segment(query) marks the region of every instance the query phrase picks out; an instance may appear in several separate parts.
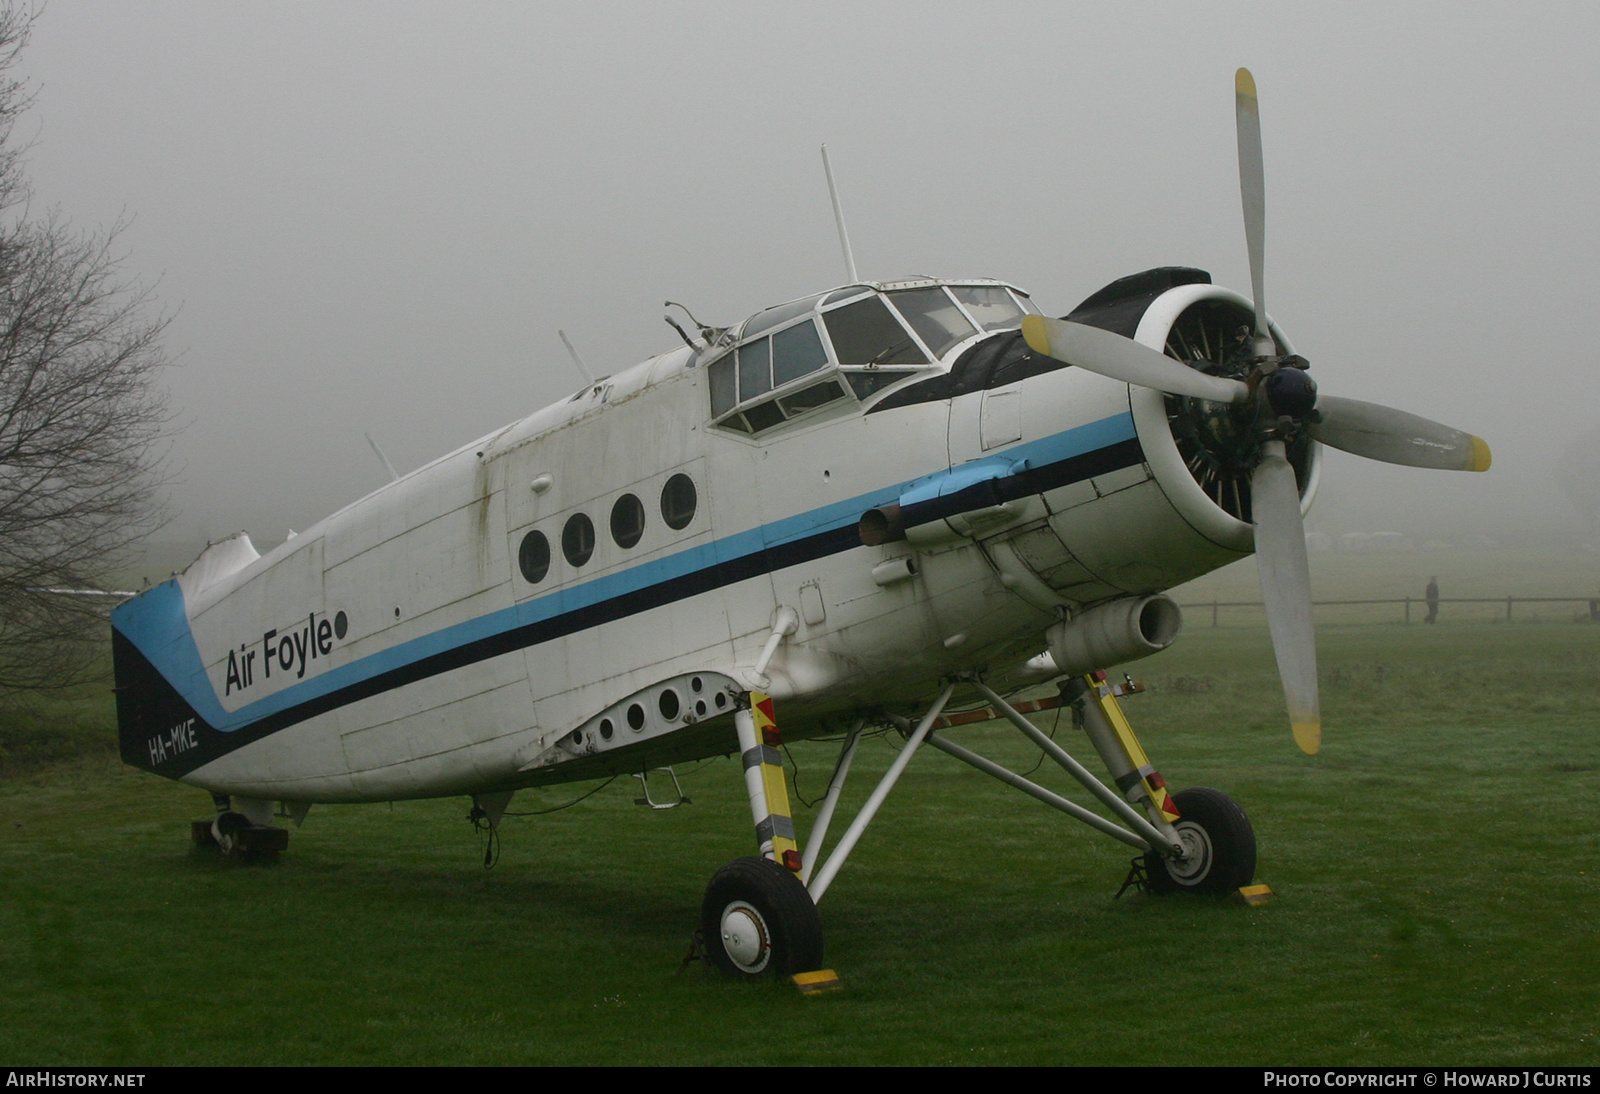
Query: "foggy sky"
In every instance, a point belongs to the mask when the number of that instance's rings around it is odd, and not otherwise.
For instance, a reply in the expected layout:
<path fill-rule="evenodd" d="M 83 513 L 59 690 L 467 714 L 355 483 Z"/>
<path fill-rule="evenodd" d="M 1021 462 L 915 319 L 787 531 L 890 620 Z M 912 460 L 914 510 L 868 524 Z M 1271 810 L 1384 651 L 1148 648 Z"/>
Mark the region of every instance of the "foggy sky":
<path fill-rule="evenodd" d="M 555 333 L 563 327 L 596 372 L 611 372 L 680 343 L 660 318 L 669 297 L 717 325 L 845 280 L 817 147 L 828 142 L 862 275 L 1000 276 L 1029 290 L 1048 314 L 1063 314 L 1106 281 L 1153 265 L 1193 264 L 1249 295 L 1233 124 L 1233 69 L 1250 66 L 1260 87 L 1267 173 L 1267 304 L 1327 393 L 1387 403 L 1485 436 L 1496 461 L 1487 476 L 1388 468 L 1331 451 L 1310 528 L 1448 535 L 1559 524 L 1572 512 L 1556 484 L 1555 463 L 1571 440 L 1595 428 L 1593 373 L 1600 14 L 1592 5 L 917 4 L 104 4 L 52 0 L 21 63 L 38 99 L 24 123 L 37 208 L 55 208 L 83 229 L 123 222 L 124 271 L 155 289 L 171 314 L 169 387 L 180 427 L 171 447 L 173 538 L 206 539 L 247 527 L 263 550 L 386 481 L 362 434 L 371 433 L 403 472 L 574 390 L 582 383 Z"/>

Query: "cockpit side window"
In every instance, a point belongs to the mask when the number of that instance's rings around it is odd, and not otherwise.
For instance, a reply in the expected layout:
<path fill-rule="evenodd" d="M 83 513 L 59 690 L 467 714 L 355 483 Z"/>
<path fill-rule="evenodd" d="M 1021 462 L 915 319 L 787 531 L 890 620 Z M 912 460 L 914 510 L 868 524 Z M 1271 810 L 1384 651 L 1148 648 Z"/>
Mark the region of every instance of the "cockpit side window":
<path fill-rule="evenodd" d="M 837 380 L 826 380 L 802 389 L 794 394 L 783 397 L 778 401 L 790 416 L 798 415 L 844 397 L 844 392 Z"/>
<path fill-rule="evenodd" d="M 917 375 L 916 370 L 873 370 L 844 372 L 844 375 L 858 399 L 865 401 L 881 390 L 910 376 Z"/>
<path fill-rule="evenodd" d="M 730 353 L 709 365 L 708 373 L 713 416 L 718 417 L 732 409 L 738 402 L 737 391 L 736 354 Z"/>
<path fill-rule="evenodd" d="M 926 402 L 956 398 L 973 392 L 1004 387 L 1043 373 L 1071 367 L 1065 362 L 1033 353 L 1018 331 L 1004 331 L 978 341 L 960 354 L 947 373 L 937 374 L 893 392 L 865 412 L 871 414 Z"/>
<path fill-rule="evenodd" d="M 713 414 L 717 425 L 743 432 L 759 432 L 846 396 L 844 387 L 835 380 L 824 379 L 793 391 L 795 382 L 829 368 L 828 354 L 814 320 L 807 320 L 770 335 L 744 344 L 707 366 Z M 778 398 L 763 398 L 773 392 Z"/>
<path fill-rule="evenodd" d="M 740 401 L 747 400 L 770 391 L 773 387 L 771 367 L 771 348 L 769 339 L 763 338 L 738 348 L 738 372 Z"/>
<path fill-rule="evenodd" d="M 826 367 L 828 359 L 814 323 L 807 322 L 779 332 L 771 337 L 773 386 L 779 386 Z"/>

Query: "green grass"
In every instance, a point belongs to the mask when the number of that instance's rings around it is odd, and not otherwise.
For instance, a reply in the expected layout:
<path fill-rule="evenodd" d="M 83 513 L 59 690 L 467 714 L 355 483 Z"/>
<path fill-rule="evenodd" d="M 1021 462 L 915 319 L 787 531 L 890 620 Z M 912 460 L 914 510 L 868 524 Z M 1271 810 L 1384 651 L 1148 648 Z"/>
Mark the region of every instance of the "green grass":
<path fill-rule="evenodd" d="M 108 683 L 98 683 L 46 696 L 14 696 L 0 704 L 0 780 L 83 757 L 115 757 L 117 750 L 114 707 Z"/>
<path fill-rule="evenodd" d="M 930 749 L 919 756 L 821 905 L 829 958 L 847 989 L 809 1000 L 778 984 L 731 985 L 697 964 L 678 974 L 705 882 L 724 861 L 749 852 L 749 815 L 736 764 L 715 760 L 686 775 L 692 805 L 660 814 L 636 807 L 624 779 L 568 811 L 506 821 L 500 863 L 486 872 L 464 799 L 315 809 L 278 865 L 238 868 L 187 848 L 187 822 L 211 809 L 204 793 L 122 768 L 102 750 L 8 774 L 0 789 L 0 1060 L 10 1065 L 716 1063 L 1600 1064 L 1600 805 L 1600 626 L 1459 624 L 1454 626 L 1328 625 L 1320 634 L 1327 744 L 1315 759 L 1293 749 L 1265 635 L 1258 627 L 1197 628 L 1174 649 L 1138 666 L 1153 691 L 1126 704 L 1154 760 L 1172 784 L 1224 788 L 1250 812 L 1261 848 L 1258 875 L 1278 896 L 1255 910 L 1211 900 L 1112 896 L 1127 869 L 1128 850 Z M 1008 727 L 989 725 L 951 735 L 1021 770 L 1039 757 Z M 848 799 L 860 802 L 893 755 L 889 740 L 864 745 Z M 794 748 L 805 795 L 820 794 L 833 750 L 811 743 Z M 583 787 L 519 794 L 514 811 L 562 803 Z M 1058 736 L 1088 762 L 1091 752 L 1063 717 Z"/>

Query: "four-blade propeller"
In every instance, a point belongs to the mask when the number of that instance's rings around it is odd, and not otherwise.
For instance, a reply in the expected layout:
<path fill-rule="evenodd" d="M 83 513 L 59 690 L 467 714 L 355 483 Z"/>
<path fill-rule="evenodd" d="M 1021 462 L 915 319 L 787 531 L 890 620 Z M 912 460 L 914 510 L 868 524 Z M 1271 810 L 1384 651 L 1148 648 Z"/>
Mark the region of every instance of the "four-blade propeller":
<path fill-rule="evenodd" d="M 1246 407 L 1254 403 L 1254 426 L 1260 437 L 1260 457 L 1250 474 L 1251 516 L 1266 613 L 1296 743 L 1310 755 L 1320 748 L 1321 725 L 1310 585 L 1298 482 L 1285 445 L 1303 433 L 1328 446 L 1386 463 L 1432 469 L 1486 471 L 1492 461 L 1487 444 L 1476 436 L 1382 405 L 1318 394 L 1303 358 L 1281 357 L 1272 336 L 1265 304 L 1265 190 L 1258 101 L 1253 76 L 1243 67 L 1236 73 L 1236 113 L 1241 192 L 1254 302 L 1251 371 L 1245 380 L 1200 372 L 1181 361 L 1100 328 L 1030 314 L 1023 323 L 1023 334 L 1032 350 L 1109 378 L 1179 396 Z"/>

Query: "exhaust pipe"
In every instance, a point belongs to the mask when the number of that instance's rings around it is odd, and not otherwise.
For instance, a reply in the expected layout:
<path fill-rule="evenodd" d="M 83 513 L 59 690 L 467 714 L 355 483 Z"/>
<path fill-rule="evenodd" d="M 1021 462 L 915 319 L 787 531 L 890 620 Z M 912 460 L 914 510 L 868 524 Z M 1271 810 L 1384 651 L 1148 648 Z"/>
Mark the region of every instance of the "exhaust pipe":
<path fill-rule="evenodd" d="M 1146 657 L 1167 648 L 1176 638 L 1181 628 L 1181 611 L 1175 601 L 1162 593 L 1149 596 L 1125 598 L 1102 605 L 1053 626 L 1046 633 L 1050 655 L 1059 674 L 1076 676 Z"/>

